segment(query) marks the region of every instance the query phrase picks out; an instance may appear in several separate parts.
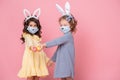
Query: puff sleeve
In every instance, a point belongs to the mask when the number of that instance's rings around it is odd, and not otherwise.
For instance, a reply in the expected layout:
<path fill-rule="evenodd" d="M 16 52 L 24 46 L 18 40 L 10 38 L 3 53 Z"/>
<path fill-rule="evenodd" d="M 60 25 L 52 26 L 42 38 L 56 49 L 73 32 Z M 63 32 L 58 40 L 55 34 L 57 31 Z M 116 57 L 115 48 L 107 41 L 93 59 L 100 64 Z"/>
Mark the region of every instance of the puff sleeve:
<path fill-rule="evenodd" d="M 25 44 L 28 48 L 29 47 L 33 46 L 32 39 L 31 41 L 30 35 L 29 35 L 25 33 L 23 33 L 23 37 L 25 40 Z"/>

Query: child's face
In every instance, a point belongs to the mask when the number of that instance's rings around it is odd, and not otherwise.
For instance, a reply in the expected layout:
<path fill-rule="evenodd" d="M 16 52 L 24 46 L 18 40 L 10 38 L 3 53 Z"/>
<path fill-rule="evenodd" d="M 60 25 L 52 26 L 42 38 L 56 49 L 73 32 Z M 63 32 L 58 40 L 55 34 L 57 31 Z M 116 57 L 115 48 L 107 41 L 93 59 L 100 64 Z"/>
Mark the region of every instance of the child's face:
<path fill-rule="evenodd" d="M 70 24 L 68 23 L 69 22 L 64 19 L 61 19 L 60 23 L 59 21 L 60 26 L 69 26 L 70 28 Z"/>
<path fill-rule="evenodd" d="M 28 26 L 27 29 L 31 34 L 34 34 L 39 31 L 39 30 L 36 23 L 33 21 L 31 21 Z"/>
<path fill-rule="evenodd" d="M 68 21 L 64 19 L 61 19 L 60 23 L 59 21 L 60 25 L 60 30 L 65 34 L 71 31 L 70 25 Z"/>
<path fill-rule="evenodd" d="M 35 22 L 31 21 L 28 26 L 33 27 L 37 27 L 37 24 Z"/>

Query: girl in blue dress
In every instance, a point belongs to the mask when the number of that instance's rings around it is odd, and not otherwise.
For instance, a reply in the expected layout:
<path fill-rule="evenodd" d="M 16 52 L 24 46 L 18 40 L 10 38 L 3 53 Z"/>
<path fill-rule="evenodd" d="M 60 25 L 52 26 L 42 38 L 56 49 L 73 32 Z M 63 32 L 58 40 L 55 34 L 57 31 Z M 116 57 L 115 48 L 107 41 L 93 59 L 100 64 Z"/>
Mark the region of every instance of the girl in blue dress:
<path fill-rule="evenodd" d="M 48 47 L 58 46 L 58 47 L 51 59 L 48 64 L 50 65 L 52 62 L 56 62 L 55 70 L 54 73 L 54 77 L 57 78 L 61 78 L 61 80 L 73 80 L 74 76 L 74 66 L 75 54 L 74 41 L 72 33 L 76 31 L 76 28 L 77 22 L 73 16 L 74 15 L 70 14 L 70 6 L 68 2 L 66 2 L 65 7 L 65 11 L 66 9 L 65 13 L 64 11 L 57 3 L 56 5 L 59 11 L 63 14 L 59 19 L 60 29 L 64 34 L 63 36 L 58 38 L 51 41 L 49 41 L 43 44 L 43 47 L 50 48 Z"/>

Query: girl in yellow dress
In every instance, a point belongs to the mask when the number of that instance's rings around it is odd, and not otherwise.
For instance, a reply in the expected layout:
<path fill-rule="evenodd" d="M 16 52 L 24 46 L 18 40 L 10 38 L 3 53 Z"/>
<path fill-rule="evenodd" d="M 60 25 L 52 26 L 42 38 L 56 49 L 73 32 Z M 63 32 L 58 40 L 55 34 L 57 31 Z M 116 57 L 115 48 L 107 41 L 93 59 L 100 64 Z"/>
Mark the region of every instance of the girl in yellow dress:
<path fill-rule="evenodd" d="M 25 42 L 25 49 L 23 57 L 22 66 L 22 67 L 19 72 L 18 75 L 18 77 L 23 78 L 27 78 L 27 80 L 39 80 L 39 77 L 43 77 L 48 75 L 48 73 L 49 75 L 48 70 L 46 65 L 49 59 L 46 55 L 43 50 L 39 49 L 41 48 L 41 42 L 40 44 L 41 38 L 41 26 L 38 18 L 40 14 L 40 9 L 35 10 L 32 16 L 29 11 L 25 9 L 24 10 L 25 19 L 24 22 L 24 26 L 23 33 L 21 39 L 23 42 L 24 44 Z M 34 14 L 38 13 L 38 15 L 37 16 Z M 28 13 L 28 17 L 27 15 Z"/>

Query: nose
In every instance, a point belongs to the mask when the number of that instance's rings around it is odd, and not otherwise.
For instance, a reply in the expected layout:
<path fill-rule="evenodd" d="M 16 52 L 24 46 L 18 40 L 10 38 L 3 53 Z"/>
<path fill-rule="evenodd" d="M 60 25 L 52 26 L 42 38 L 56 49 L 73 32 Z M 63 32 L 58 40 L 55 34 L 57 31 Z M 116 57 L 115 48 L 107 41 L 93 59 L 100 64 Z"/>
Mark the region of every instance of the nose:
<path fill-rule="evenodd" d="M 32 29 L 33 31 L 35 30 L 33 29 Z"/>

